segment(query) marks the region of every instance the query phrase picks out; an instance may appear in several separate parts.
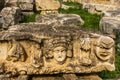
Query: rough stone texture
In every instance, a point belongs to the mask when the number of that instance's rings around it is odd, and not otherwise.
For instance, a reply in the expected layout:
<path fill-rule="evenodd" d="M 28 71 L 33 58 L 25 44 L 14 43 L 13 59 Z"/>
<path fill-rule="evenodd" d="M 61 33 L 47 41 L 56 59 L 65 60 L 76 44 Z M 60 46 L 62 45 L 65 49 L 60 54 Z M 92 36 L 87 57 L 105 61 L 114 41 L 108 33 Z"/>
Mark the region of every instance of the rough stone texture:
<path fill-rule="evenodd" d="M 35 1 L 31 0 L 18 0 L 18 5 L 21 10 L 29 10 L 33 11 L 33 6 L 34 6 L 33 2 Z"/>
<path fill-rule="evenodd" d="M 19 22 L 21 18 L 20 14 L 21 16 L 21 10 L 17 7 L 6 7 L 4 8 L 3 8 L 0 14 L 1 14 L 0 24 L 1 23 L 2 24 L 2 28 L 6 28 L 5 29 L 12 25 L 14 25 L 18 23 L 19 23 Z"/>
<path fill-rule="evenodd" d="M 29 75 L 33 74 L 36 75 L 47 74 L 68 73 L 91 73 L 98 72 L 104 70 L 108 69 L 106 70 L 112 71 L 115 69 L 114 62 L 114 42 L 112 38 L 98 34 L 93 33 L 84 29 L 73 26 L 67 26 L 69 25 L 63 26 L 52 26 L 47 24 L 39 23 L 25 23 L 27 24 L 22 24 L 10 26 L 8 30 L 0 32 L 0 50 L 1 54 L 0 59 L 0 73 L 13 76 L 18 75 Z M 27 76 L 23 76 L 23 80 L 27 78 Z"/>
<path fill-rule="evenodd" d="M 84 3 L 83 8 L 87 9 L 89 13 L 103 13 L 103 11 L 115 10 L 119 9 L 119 6 L 111 5 L 100 4 L 90 3 Z"/>
<path fill-rule="evenodd" d="M 114 34 L 113 30 L 116 29 L 120 29 L 120 18 L 118 17 L 103 17 L 100 22 L 101 31 L 102 31 L 107 34 Z"/>
<path fill-rule="evenodd" d="M 111 11 L 104 11 L 104 17 L 100 20 L 100 24 L 101 30 L 102 31 L 105 33 L 109 34 L 113 34 L 114 36 L 114 29 L 117 30 L 115 29 L 120 29 L 120 10 L 115 10 Z"/>
<path fill-rule="evenodd" d="M 43 16 L 37 15 L 36 17 L 36 21 L 40 23 L 51 24 L 55 26 L 64 25 L 83 25 L 84 23 L 84 22 L 79 15 L 73 14 L 51 14 Z"/>
<path fill-rule="evenodd" d="M 13 6 L 17 6 L 17 1 L 19 0 L 5 0 L 5 6 L 8 7 Z"/>
<path fill-rule="evenodd" d="M 108 70 L 111 71 L 115 70 L 114 59 L 115 61 L 114 54 L 115 56 L 114 47 L 114 40 L 108 36 L 104 36 L 101 34 L 94 33 L 85 29 L 77 27 L 78 26 L 72 26 L 78 24 L 78 22 L 81 26 L 84 22 L 80 17 L 80 16 L 72 14 L 60 14 L 58 15 L 52 14 L 44 16 L 37 16 L 36 21 L 37 19 L 37 23 L 30 23 L 18 24 L 20 19 L 19 18 L 19 14 L 21 13 L 19 8 L 14 6 L 18 6 L 23 10 L 32 10 L 32 7 L 26 7 L 27 3 L 31 6 L 33 0 L 27 1 L 29 0 L 6 0 L 6 6 L 10 6 L 11 7 L 6 7 L 1 11 L 0 16 L 0 27 L 6 29 L 7 27 L 7 30 L 1 30 L 0 33 L 0 79 L 3 80 L 11 80 L 9 79 L 18 80 L 28 80 L 29 76 L 33 75 L 33 80 L 37 80 L 36 74 L 41 76 L 47 74 L 57 74 L 61 73 L 65 74 L 63 76 L 65 80 L 75 80 L 79 78 L 75 75 L 77 73 L 84 74 L 89 74 L 97 72 L 104 70 Z M 36 6 L 38 11 L 41 10 L 46 13 L 52 13 L 48 11 L 51 11 L 56 12 L 57 10 L 61 5 L 59 1 L 57 0 L 45 0 L 37 0 L 36 2 Z M 80 79 L 86 79 L 90 78 L 92 80 L 101 80 L 101 79 L 95 76 L 87 76 L 80 77 Z M 47 79 L 39 77 L 38 80 L 45 80 Z M 51 80 L 55 80 L 55 78 L 47 78 Z M 19 6 L 22 5 L 21 7 Z"/>
<path fill-rule="evenodd" d="M 120 18 L 120 10 L 113 10 L 111 11 L 105 11 L 103 12 L 105 17 L 115 17 Z"/>
<path fill-rule="evenodd" d="M 105 17 L 102 18 L 100 22 L 101 31 L 104 33 L 108 34 L 109 35 L 113 35 L 111 36 L 115 38 L 116 46 L 116 50 L 118 54 L 120 51 L 120 36 L 119 38 L 120 34 L 120 11 L 118 10 L 114 10 L 116 11 L 105 11 L 104 14 Z"/>
<path fill-rule="evenodd" d="M 116 0 L 87 0 L 93 3 L 100 4 L 114 4 L 114 1 Z"/>
<path fill-rule="evenodd" d="M 33 12 L 33 8 L 34 4 L 33 6 L 33 0 L 6 0 L 6 6 L 9 7 L 14 6 L 18 7 L 22 10 L 26 10 L 31 11 L 32 10 Z"/>
<path fill-rule="evenodd" d="M 107 34 L 109 35 L 113 35 L 111 36 L 115 38 L 116 46 L 116 50 L 119 55 L 120 49 L 120 12 L 118 11 L 109 11 L 104 13 L 105 15 L 106 16 L 102 18 L 100 22 L 101 31 L 102 31 Z"/>
<path fill-rule="evenodd" d="M 120 0 L 115 0 L 115 4 L 119 6 L 120 4 Z"/>
<path fill-rule="evenodd" d="M 97 75 L 93 74 L 91 75 L 83 75 L 79 77 L 79 80 L 104 80 L 102 79 Z"/>
<path fill-rule="evenodd" d="M 36 77 L 31 78 L 33 79 L 31 80 L 66 80 L 62 77 L 58 76 L 53 75 L 55 76 L 46 76 L 48 77 L 44 76 L 40 76 L 40 75 Z"/>
<path fill-rule="evenodd" d="M 99 13 L 100 14 L 104 12 L 102 11 L 113 10 L 120 10 L 120 5 L 119 7 L 120 1 L 118 0 L 63 0 L 63 2 L 68 2 L 66 1 L 71 2 L 77 2 L 83 4 L 83 8 L 87 9 L 89 11 L 87 12 L 94 13 Z"/>
<path fill-rule="evenodd" d="M 102 4 L 106 4 L 119 5 L 120 3 L 120 1 L 118 0 L 63 0 L 63 2 L 74 2 L 85 3 L 89 3 Z"/>
<path fill-rule="evenodd" d="M 36 7 L 37 11 L 42 11 L 41 15 L 42 14 L 54 13 L 58 13 L 58 10 L 61 6 L 61 1 L 59 0 L 36 0 Z M 47 5 L 46 6 L 46 4 L 47 4 Z"/>

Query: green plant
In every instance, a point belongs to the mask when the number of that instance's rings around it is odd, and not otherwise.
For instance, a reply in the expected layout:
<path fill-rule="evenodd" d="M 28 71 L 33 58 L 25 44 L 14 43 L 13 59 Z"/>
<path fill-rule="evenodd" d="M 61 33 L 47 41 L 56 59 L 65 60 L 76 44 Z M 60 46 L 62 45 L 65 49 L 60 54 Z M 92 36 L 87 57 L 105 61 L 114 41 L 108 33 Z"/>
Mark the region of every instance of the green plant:
<path fill-rule="evenodd" d="M 82 25 L 81 27 L 84 27 L 84 28 L 92 28 L 93 29 L 99 30 L 99 22 L 102 16 L 97 14 L 90 14 L 90 13 L 88 13 L 88 11 L 82 8 L 82 4 L 79 4 L 79 3 L 73 3 L 73 2 L 64 2 L 64 5 L 71 6 L 73 6 L 66 10 L 65 9 L 60 9 L 60 13 L 64 13 L 64 14 L 77 14 L 77 15 L 80 15 L 81 17 L 84 20 L 85 23 L 84 23 L 84 25 Z M 77 6 L 75 7 L 75 6 Z M 74 7 L 73 7 L 74 6 Z"/>
<path fill-rule="evenodd" d="M 21 21 L 27 23 L 31 22 L 35 22 L 35 18 L 37 14 L 35 13 L 33 14 L 26 15 L 23 17 L 23 21 Z"/>
<path fill-rule="evenodd" d="M 68 6 L 72 8 L 78 9 L 82 9 L 82 4 L 80 4 L 76 2 L 72 3 L 74 2 L 63 2 L 63 4 Z"/>
<path fill-rule="evenodd" d="M 115 71 L 111 71 L 111 72 L 106 70 L 98 73 L 98 75 L 102 78 L 107 79 L 111 79 L 116 78 L 116 79 L 120 77 L 120 54 L 119 56 L 116 52 L 115 57 L 115 69 L 116 67 Z"/>

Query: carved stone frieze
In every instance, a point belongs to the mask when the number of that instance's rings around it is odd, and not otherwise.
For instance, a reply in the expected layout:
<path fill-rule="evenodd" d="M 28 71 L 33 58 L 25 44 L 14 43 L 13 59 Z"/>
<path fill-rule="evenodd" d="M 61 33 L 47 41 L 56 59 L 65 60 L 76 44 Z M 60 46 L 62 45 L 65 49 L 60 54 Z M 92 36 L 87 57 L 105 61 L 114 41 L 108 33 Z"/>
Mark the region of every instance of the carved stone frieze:
<path fill-rule="evenodd" d="M 54 26 L 41 23 L 28 23 L 30 24 L 25 23 L 27 24 L 23 24 L 12 26 L 8 29 L 8 30 L 0 32 L 0 61 L 1 59 L 0 66 L 0 74 L 4 73 L 10 75 L 22 75 L 43 74 L 47 74 L 68 73 L 85 73 L 98 72 L 106 69 L 111 71 L 115 69 L 114 62 L 114 41 L 112 38 L 103 35 L 90 32 L 87 32 L 87 30 L 73 26 L 57 26 L 53 28 L 53 27 Z"/>
<path fill-rule="evenodd" d="M 14 62 L 19 61 L 25 61 L 26 57 L 26 53 L 23 47 L 19 42 L 13 41 L 14 42 L 10 43 L 10 49 L 8 50 L 8 54 L 6 59 L 9 61 L 10 61 L 10 60 Z"/>

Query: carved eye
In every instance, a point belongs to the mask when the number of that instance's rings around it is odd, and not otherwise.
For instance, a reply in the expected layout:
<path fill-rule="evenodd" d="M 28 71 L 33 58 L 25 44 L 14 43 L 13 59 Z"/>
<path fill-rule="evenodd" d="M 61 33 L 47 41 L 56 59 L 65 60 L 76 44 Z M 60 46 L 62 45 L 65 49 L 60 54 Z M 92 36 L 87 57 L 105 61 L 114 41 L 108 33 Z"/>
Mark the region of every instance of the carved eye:
<path fill-rule="evenodd" d="M 102 46 L 99 47 L 102 49 L 104 49 L 104 47 Z"/>
<path fill-rule="evenodd" d="M 61 52 L 66 52 L 66 50 L 61 50 Z"/>
<path fill-rule="evenodd" d="M 102 46 L 100 46 L 101 49 L 105 49 L 109 50 L 110 48 Z"/>
<path fill-rule="evenodd" d="M 58 53 L 59 51 L 60 50 L 56 50 L 52 52 Z"/>

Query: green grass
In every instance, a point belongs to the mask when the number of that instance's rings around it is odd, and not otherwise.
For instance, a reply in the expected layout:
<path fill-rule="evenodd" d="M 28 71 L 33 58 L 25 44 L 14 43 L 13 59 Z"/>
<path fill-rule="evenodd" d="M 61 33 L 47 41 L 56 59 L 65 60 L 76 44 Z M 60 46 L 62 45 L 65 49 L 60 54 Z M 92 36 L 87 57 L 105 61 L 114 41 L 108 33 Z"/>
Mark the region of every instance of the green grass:
<path fill-rule="evenodd" d="M 70 6 L 75 9 L 82 9 L 82 4 L 80 4 L 76 2 L 72 3 L 74 2 L 63 2 L 64 5 Z"/>
<path fill-rule="evenodd" d="M 60 9 L 60 13 L 69 14 L 76 14 L 81 16 L 81 17 L 84 21 L 85 22 L 84 25 L 80 26 L 86 28 L 90 28 L 99 30 L 99 22 L 102 16 L 97 14 L 92 14 L 88 13 L 88 11 L 84 9 L 82 9 L 82 5 L 78 3 L 68 2 L 64 2 L 65 5 L 70 6 L 70 8 L 66 10 L 64 9 Z"/>
<path fill-rule="evenodd" d="M 99 76 L 104 79 L 116 79 L 120 78 L 120 54 L 119 56 L 116 52 L 115 57 L 115 69 L 116 67 L 115 71 L 111 71 L 111 72 L 106 70 L 98 73 Z"/>
<path fill-rule="evenodd" d="M 32 13 L 34 14 L 25 15 L 22 21 L 23 22 L 25 23 L 34 22 L 36 21 L 35 18 L 37 14 L 36 13 Z"/>

